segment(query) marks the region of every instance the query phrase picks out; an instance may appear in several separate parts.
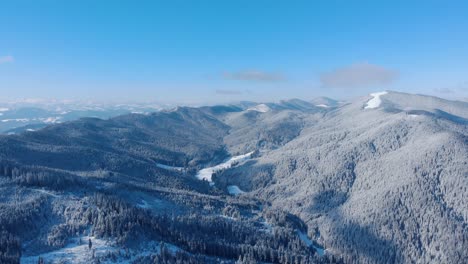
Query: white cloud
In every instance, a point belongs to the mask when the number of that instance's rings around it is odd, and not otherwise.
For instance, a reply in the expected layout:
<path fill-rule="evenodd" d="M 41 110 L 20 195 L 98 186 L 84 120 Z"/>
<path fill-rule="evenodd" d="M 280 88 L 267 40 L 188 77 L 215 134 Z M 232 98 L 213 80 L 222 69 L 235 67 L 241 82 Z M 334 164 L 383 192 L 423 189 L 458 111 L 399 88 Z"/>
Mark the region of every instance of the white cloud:
<path fill-rule="evenodd" d="M 365 62 L 366 63 L 357 63 L 347 66 L 325 73 L 321 74 L 320 78 L 321 86 L 335 88 L 354 88 L 384 85 L 388 85 L 394 82 L 398 76 L 397 72 L 383 67 Z"/>
<path fill-rule="evenodd" d="M 9 63 L 14 62 L 14 57 L 10 55 L 6 56 L 4 56 L 0 57 L 0 64 Z"/>
<path fill-rule="evenodd" d="M 233 80 L 248 81 L 267 82 L 276 82 L 285 80 L 284 76 L 283 75 L 278 73 L 266 72 L 255 70 L 245 70 L 247 71 L 231 72 L 226 72 L 222 75 L 224 79 Z"/>

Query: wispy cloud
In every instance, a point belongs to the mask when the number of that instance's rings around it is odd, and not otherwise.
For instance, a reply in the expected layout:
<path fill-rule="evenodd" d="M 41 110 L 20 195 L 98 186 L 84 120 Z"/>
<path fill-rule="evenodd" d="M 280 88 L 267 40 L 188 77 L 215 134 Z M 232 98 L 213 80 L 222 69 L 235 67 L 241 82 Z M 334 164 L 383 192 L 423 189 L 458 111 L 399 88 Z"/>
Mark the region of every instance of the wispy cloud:
<path fill-rule="evenodd" d="M 1 56 L 0 59 L 0 64 L 9 63 L 14 62 L 14 57 L 10 55 L 6 56 Z"/>
<path fill-rule="evenodd" d="M 398 72 L 381 66 L 365 62 L 363 63 L 356 63 L 351 65 L 336 69 L 332 71 L 321 74 L 320 79 L 322 86 L 336 88 L 344 88 L 365 87 L 381 85 L 388 85 L 394 82 L 398 77 Z"/>
<path fill-rule="evenodd" d="M 275 82 L 284 81 L 285 77 L 281 74 L 279 73 L 267 72 L 256 70 L 245 70 L 247 71 L 231 72 L 227 72 L 223 73 L 223 78 L 229 80 L 247 81 L 266 82 Z"/>
<path fill-rule="evenodd" d="M 215 92 L 216 94 L 225 95 L 238 95 L 243 94 L 243 92 L 238 90 L 219 89 L 218 88 Z"/>

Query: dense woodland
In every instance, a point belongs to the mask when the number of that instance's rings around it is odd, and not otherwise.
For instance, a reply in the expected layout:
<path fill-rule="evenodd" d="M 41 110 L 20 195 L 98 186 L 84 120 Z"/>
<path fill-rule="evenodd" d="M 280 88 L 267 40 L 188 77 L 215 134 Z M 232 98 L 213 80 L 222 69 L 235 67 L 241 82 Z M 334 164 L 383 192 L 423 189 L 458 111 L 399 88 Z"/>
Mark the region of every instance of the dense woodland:
<path fill-rule="evenodd" d="M 135 263 L 451 263 L 468 263 L 468 208 L 466 202 L 468 198 L 468 142 L 466 105 L 417 96 L 410 99 L 400 93 L 388 93 L 381 109 L 363 111 L 364 101 L 327 108 L 295 100 L 269 104 L 266 112 L 248 110 L 252 105 L 183 108 L 146 115 L 131 114 L 106 120 L 87 118 L 13 136 L 0 136 L 0 263 L 18 263 L 32 258 L 34 263 L 51 263 L 49 252 L 56 252 L 68 247 L 87 248 L 84 263 L 109 263 L 127 261 Z M 213 184 L 196 178 L 199 169 L 222 163 L 229 155 L 239 155 L 254 152 L 250 158 L 213 173 Z M 238 195 L 229 194 L 227 187 L 234 185 L 244 192 Z M 406 112 L 409 104 L 420 109 L 410 115 Z M 437 111 L 430 108 L 435 102 L 439 105 Z M 56 258 L 55 263 L 67 260 Z M 324 256 L 318 253 L 325 248 Z"/>
<path fill-rule="evenodd" d="M 90 235 L 115 242 L 117 246 L 133 248 L 146 241 L 158 241 L 176 246 L 182 250 L 173 254 L 163 250 L 153 256 L 137 260 L 136 264 L 151 261 L 166 263 L 191 263 L 210 262 L 217 263 L 221 260 L 225 262 L 250 263 L 262 262 L 281 263 L 319 263 L 332 261 L 331 259 L 320 257 L 298 237 L 297 230 L 305 231 L 307 227 L 296 217 L 282 211 L 265 209 L 258 213 L 267 222 L 271 224 L 270 228 L 264 227 L 251 213 L 252 209 L 258 209 L 258 202 L 252 203 L 248 201 L 232 203 L 233 199 L 215 200 L 201 196 L 195 197 L 202 200 L 194 203 L 193 198 L 183 198 L 188 194 L 182 193 L 159 194 L 166 199 L 171 200 L 183 207 L 187 206 L 192 209 L 183 214 L 165 210 L 156 213 L 130 204 L 117 196 L 114 191 L 95 191 L 78 176 L 44 170 L 40 168 L 22 168 L 2 163 L 2 183 L 11 186 L 10 202 L 5 204 L 1 209 L 0 222 L 3 229 L 1 244 L 2 263 L 18 263 L 22 251 L 21 244 L 32 239 L 40 232 L 41 227 L 51 221 L 57 221 L 49 230 L 41 246 L 49 250 L 65 247 L 71 237 L 88 232 Z M 62 203 L 47 195 L 32 195 L 29 189 L 59 191 L 60 197 L 65 191 L 83 196 L 73 198 L 79 200 L 79 206 L 68 205 L 64 208 Z M 117 252 L 109 252 L 104 259 L 118 259 Z M 209 214 L 206 209 L 196 210 L 197 207 L 208 208 Z"/>

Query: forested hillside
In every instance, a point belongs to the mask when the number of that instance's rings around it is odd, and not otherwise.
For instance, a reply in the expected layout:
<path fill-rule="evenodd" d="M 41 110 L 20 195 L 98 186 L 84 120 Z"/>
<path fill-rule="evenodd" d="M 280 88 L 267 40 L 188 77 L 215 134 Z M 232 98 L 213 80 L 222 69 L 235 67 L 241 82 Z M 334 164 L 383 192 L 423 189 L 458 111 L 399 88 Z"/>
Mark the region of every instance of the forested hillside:
<path fill-rule="evenodd" d="M 148 263 L 468 263 L 468 159 L 468 104 L 431 97 L 388 92 L 342 104 L 325 97 L 311 101 L 291 100 L 274 103 L 243 103 L 232 105 L 194 108 L 184 107 L 147 114 L 129 114 L 108 119 L 86 118 L 54 125 L 35 131 L 0 137 L 0 263 Z"/>
<path fill-rule="evenodd" d="M 307 223 L 311 235 L 316 234 L 318 239 L 332 254 L 344 256 L 344 262 L 399 263 L 463 263 L 467 261 L 468 230 L 466 220 L 468 216 L 468 156 L 467 103 L 452 102 L 432 97 L 392 93 L 382 96 L 382 102 L 376 109 L 365 109 L 368 98 L 358 100 L 328 113 L 319 121 L 305 128 L 298 137 L 279 149 L 265 153 L 260 157 L 243 165 L 224 172 L 218 176 L 220 185 L 237 185 L 243 190 L 249 191 L 247 196 L 269 200 L 276 208 L 288 208 Z"/>

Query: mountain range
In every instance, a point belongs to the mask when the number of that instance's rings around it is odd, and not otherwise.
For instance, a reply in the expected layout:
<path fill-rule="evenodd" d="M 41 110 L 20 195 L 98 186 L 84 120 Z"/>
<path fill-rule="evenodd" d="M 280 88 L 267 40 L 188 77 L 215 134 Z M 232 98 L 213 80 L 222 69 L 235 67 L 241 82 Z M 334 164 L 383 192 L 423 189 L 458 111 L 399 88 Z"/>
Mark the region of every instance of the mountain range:
<path fill-rule="evenodd" d="M 12 135 L 0 135 L 0 263 L 7 263 L 153 263 L 468 263 L 468 103 L 427 96 L 386 91 L 344 102 L 324 97 L 308 101 L 294 99 L 271 103 L 243 102 L 225 105 L 160 109 L 156 112 L 132 113 L 64 120 L 60 123 L 17 130 Z"/>

